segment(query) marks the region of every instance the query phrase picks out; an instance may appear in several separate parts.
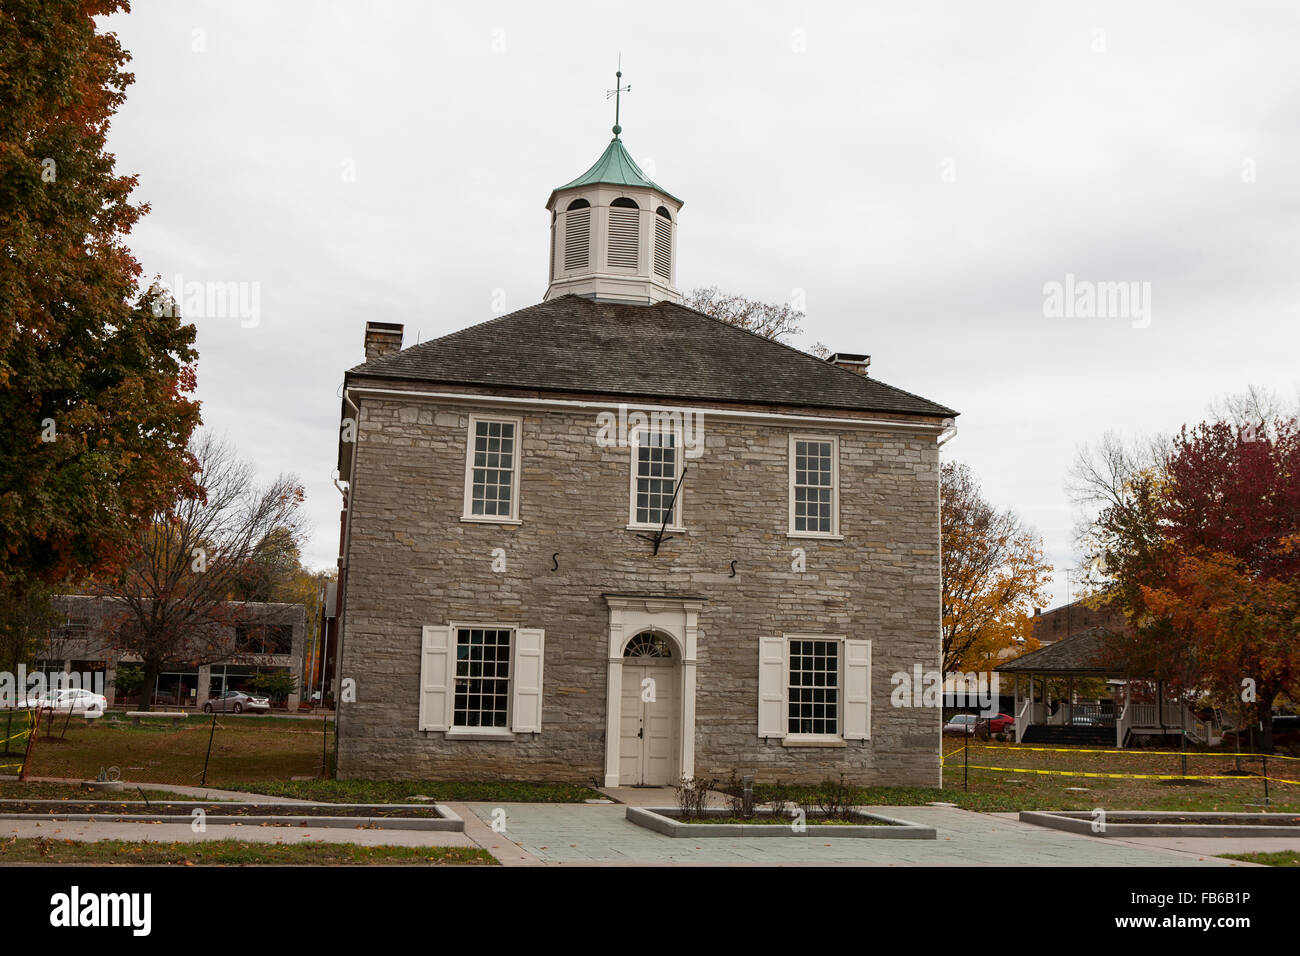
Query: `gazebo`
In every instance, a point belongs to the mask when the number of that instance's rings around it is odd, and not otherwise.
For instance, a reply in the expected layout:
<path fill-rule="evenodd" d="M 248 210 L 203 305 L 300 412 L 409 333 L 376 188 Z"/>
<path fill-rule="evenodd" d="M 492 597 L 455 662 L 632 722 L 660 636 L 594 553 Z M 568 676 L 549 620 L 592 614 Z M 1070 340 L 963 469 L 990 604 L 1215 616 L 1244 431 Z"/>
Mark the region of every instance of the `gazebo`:
<path fill-rule="evenodd" d="M 1114 648 L 1119 636 L 1101 627 L 1085 630 L 995 667 L 997 672 L 1015 677 L 1014 709 L 1016 742 L 1097 743 L 1125 747 L 1135 737 L 1182 736 L 1185 732 L 1189 739 L 1208 744 L 1216 742 L 1217 735 L 1212 725 L 1197 718 L 1182 701 L 1166 701 L 1163 683 L 1126 673 Z M 1076 681 L 1098 678 L 1106 682 L 1108 693 L 1094 700 L 1077 700 Z M 1134 701 L 1134 682 L 1153 684 L 1155 703 Z M 1064 696 L 1049 700 L 1049 681 L 1064 683 Z"/>

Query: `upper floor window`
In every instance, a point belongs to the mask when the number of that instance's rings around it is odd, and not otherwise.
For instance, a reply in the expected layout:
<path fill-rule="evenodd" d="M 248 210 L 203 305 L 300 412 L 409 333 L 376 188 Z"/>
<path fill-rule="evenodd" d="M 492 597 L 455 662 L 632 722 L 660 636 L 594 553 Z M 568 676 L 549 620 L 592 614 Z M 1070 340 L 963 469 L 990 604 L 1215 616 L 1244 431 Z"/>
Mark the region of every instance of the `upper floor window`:
<path fill-rule="evenodd" d="M 654 270 L 655 274 L 667 281 L 671 280 L 672 223 L 671 215 L 665 206 L 660 206 L 656 211 L 655 223 Z"/>
<path fill-rule="evenodd" d="M 521 424 L 520 418 L 494 418 L 471 416 L 469 426 L 463 520 L 518 522 L 518 487 L 519 463 L 518 440 Z"/>
<path fill-rule="evenodd" d="M 645 428 L 635 432 L 632 437 L 632 480 L 631 525 L 658 528 L 666 523 L 670 527 L 680 527 L 681 499 L 679 494 L 674 501 L 681 470 L 682 456 L 676 434 L 670 429 Z"/>
<path fill-rule="evenodd" d="M 576 199 L 567 206 L 565 220 L 564 268 L 566 271 L 585 268 L 589 265 L 590 247 L 591 215 L 590 203 L 584 199 Z"/>
<path fill-rule="evenodd" d="M 789 486 L 789 534 L 793 536 L 824 537 L 835 537 L 839 536 L 838 439 L 831 437 L 792 435 L 790 441 Z"/>
<path fill-rule="evenodd" d="M 639 208 L 633 200 L 626 198 L 617 198 L 611 204 L 609 215 L 608 264 L 612 267 L 637 268 L 639 263 Z"/>

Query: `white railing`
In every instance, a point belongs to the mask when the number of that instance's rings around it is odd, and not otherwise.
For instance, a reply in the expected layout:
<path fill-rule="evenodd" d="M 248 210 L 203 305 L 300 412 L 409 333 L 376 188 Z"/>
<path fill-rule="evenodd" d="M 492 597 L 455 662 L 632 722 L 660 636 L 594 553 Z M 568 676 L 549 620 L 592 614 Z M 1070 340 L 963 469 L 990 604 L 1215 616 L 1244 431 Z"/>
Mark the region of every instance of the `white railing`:
<path fill-rule="evenodd" d="M 1019 711 L 1015 716 L 1015 721 L 1014 725 L 1015 733 L 1015 739 L 1017 743 L 1022 742 L 1024 733 L 1030 723 L 1033 704 L 1031 700 L 1026 700 Z"/>
<path fill-rule="evenodd" d="M 1131 726 L 1132 716 L 1132 709 L 1134 705 L 1127 700 L 1116 722 L 1116 748 L 1122 748 L 1123 747 L 1126 734 Z"/>

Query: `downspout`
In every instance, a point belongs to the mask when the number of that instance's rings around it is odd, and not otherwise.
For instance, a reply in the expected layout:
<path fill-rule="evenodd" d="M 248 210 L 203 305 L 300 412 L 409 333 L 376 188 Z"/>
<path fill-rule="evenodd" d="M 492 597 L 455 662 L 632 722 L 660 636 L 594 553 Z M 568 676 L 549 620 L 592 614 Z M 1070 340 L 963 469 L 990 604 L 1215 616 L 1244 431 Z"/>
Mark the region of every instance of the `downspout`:
<path fill-rule="evenodd" d="M 342 393 L 345 406 L 350 407 L 354 424 L 349 472 L 349 478 L 345 487 L 335 478 L 334 483 L 342 497 L 343 518 L 342 522 L 335 605 L 335 629 L 336 639 L 335 668 L 336 672 L 335 719 L 335 765 L 337 774 L 341 716 L 342 688 L 343 675 L 341 666 L 344 659 L 345 619 L 348 561 L 352 512 L 351 507 L 351 497 L 354 486 L 359 428 L 359 405 L 350 398 L 349 390 L 345 386 Z"/>

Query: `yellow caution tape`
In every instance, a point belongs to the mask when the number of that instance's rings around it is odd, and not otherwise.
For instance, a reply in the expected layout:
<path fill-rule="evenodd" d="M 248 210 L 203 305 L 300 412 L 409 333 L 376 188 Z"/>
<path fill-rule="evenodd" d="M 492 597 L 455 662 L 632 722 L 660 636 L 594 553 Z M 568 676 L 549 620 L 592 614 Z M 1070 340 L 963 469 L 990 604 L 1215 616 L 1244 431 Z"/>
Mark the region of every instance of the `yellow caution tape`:
<path fill-rule="evenodd" d="M 990 745 L 972 744 L 970 749 L 1011 750 L 1018 750 L 1069 753 L 1097 753 L 1127 755 L 1159 755 L 1197 757 L 1219 757 L 1227 759 L 1259 759 L 1264 757 L 1280 760 L 1300 760 L 1300 757 L 1270 754 L 1240 754 L 1228 752 L 1156 751 L 1137 749 L 1097 749 L 1075 748 L 1052 748 L 1010 744 L 996 746 Z"/>
<path fill-rule="evenodd" d="M 1287 784 L 1300 785 L 1300 781 L 1296 781 L 1273 777 L 1243 776 L 1235 774 L 1219 775 L 1149 774 L 1090 772 L 1078 771 L 1020 768 L 993 767 L 982 765 L 963 765 L 970 768 L 1000 772 L 1116 779 L 1162 779 L 1229 780 L 1267 780 Z"/>
<path fill-rule="evenodd" d="M 972 769 L 977 769 L 1001 772 L 1100 778 L 1123 779 L 1203 779 L 1207 780 L 1222 779 L 1244 780 L 1249 779 L 1261 779 L 1256 777 L 1243 777 L 1236 775 L 1193 775 L 1171 774 L 1135 774 L 1069 771 L 1039 769 L 994 767 L 979 765 L 967 765 Z"/>

